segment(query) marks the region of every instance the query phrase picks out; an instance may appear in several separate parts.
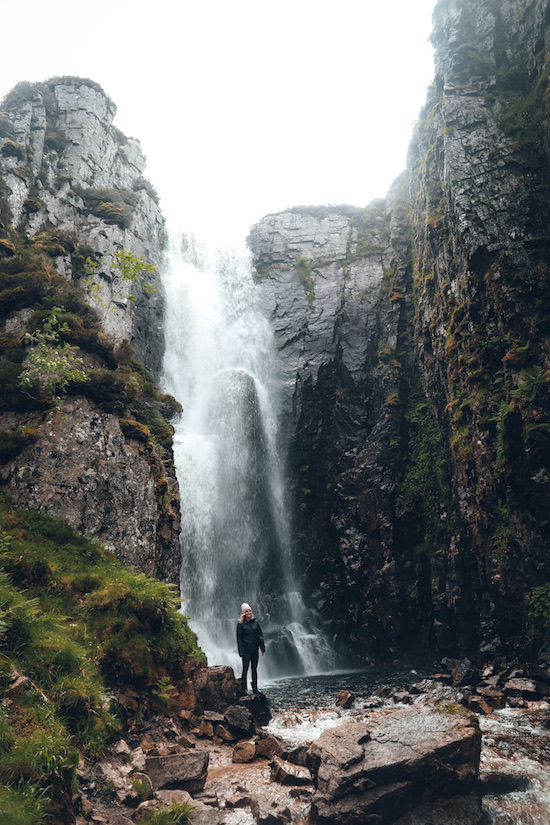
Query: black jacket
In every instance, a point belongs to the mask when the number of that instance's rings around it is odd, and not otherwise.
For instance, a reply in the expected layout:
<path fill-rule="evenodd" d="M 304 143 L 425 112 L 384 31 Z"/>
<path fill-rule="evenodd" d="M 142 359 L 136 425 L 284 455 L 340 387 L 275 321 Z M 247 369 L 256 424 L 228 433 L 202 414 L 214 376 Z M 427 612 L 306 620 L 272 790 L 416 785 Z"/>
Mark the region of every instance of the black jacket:
<path fill-rule="evenodd" d="M 265 653 L 265 645 L 262 631 L 260 625 L 255 618 L 248 621 L 244 620 L 237 623 L 237 643 L 239 655 L 242 657 L 246 654 L 255 653 L 259 649 Z"/>

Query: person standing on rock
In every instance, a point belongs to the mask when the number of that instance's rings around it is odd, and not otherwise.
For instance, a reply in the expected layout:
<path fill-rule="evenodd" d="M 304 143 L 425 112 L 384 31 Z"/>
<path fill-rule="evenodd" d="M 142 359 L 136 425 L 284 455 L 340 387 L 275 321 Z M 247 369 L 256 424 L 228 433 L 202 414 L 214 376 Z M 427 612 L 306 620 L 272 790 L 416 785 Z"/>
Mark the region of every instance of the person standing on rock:
<path fill-rule="evenodd" d="M 241 615 L 237 625 L 237 643 L 239 655 L 242 660 L 242 668 L 241 685 L 244 693 L 247 694 L 247 677 L 249 666 L 251 666 L 252 686 L 252 693 L 258 693 L 257 676 L 257 668 L 259 657 L 259 650 L 265 655 L 265 645 L 262 631 L 259 623 L 255 618 L 248 602 L 241 605 Z"/>

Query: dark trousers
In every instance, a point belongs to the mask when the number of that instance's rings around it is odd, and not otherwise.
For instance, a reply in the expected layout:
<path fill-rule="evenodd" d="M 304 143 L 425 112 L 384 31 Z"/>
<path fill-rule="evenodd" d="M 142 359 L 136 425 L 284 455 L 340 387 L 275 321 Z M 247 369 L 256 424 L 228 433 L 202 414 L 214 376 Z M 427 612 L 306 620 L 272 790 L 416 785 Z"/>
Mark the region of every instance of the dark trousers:
<path fill-rule="evenodd" d="M 245 651 L 242 656 L 242 668 L 241 685 L 244 692 L 247 693 L 247 677 L 249 666 L 251 666 L 252 686 L 252 693 L 258 693 L 257 678 L 257 668 L 259 656 L 259 652 L 257 648 L 254 652 L 249 652 Z"/>

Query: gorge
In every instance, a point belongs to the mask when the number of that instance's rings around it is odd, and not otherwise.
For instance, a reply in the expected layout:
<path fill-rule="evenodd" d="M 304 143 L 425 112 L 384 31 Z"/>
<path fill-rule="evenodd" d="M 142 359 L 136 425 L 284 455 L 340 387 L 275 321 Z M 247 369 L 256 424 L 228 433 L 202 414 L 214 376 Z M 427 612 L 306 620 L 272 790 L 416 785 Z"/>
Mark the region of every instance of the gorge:
<path fill-rule="evenodd" d="M 44 665 L 32 665 L 31 630 L 39 599 L 69 599 L 76 616 L 121 612 L 102 630 L 78 630 L 78 642 L 128 715 L 156 707 L 174 684 L 200 714 L 205 659 L 185 621 L 173 612 L 173 593 L 181 585 L 183 609 L 213 665 L 231 664 L 231 639 L 240 601 L 255 601 L 270 638 L 272 675 L 346 666 L 412 667 L 467 657 L 477 668 L 526 663 L 548 696 L 550 607 L 549 238 L 549 7 L 545 0 L 439 0 L 434 11 L 435 76 L 412 136 L 407 167 L 383 200 L 359 206 L 299 206 L 262 218 L 249 232 L 249 256 L 208 261 L 189 239 L 169 239 L 154 187 L 143 177 L 146 163 L 138 143 L 114 127 L 115 105 L 94 81 L 66 76 L 18 86 L 2 101 L 0 120 L 0 424 L 1 535 L 0 674 L 2 690 L 13 684 L 13 668 L 66 707 L 85 707 L 104 732 L 114 723 L 98 696 L 51 685 L 60 666 L 85 672 L 66 621 L 63 652 L 45 653 Z M 100 554 L 138 576 L 131 586 L 99 579 Z M 55 554 L 65 548 L 89 558 L 89 569 L 70 576 Z M 122 612 L 137 603 L 136 616 Z"/>

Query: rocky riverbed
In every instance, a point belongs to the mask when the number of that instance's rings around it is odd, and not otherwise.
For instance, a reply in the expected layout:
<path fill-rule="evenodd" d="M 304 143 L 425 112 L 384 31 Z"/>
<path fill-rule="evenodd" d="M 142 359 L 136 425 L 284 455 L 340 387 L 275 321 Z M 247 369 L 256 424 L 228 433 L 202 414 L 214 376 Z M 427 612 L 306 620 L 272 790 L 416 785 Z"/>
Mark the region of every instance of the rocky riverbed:
<path fill-rule="evenodd" d="M 106 825 L 135 825 L 148 809 L 165 807 L 175 801 L 189 801 L 194 807 L 190 821 L 194 825 L 253 825 L 385 823 L 389 825 L 425 825 L 436 816 L 438 825 L 476 825 L 482 821 L 481 795 L 484 789 L 479 770 L 481 739 L 478 718 L 488 718 L 495 708 L 529 708 L 535 701 L 541 714 L 548 705 L 548 671 L 541 665 L 536 674 L 527 668 L 487 668 L 483 673 L 466 661 L 447 661 L 442 673 L 403 688 L 382 687 L 373 695 L 355 695 L 351 690 L 340 691 L 330 707 L 272 711 L 265 696 L 234 697 L 225 709 L 212 694 L 212 684 L 205 681 L 204 697 L 216 710 L 196 706 L 193 711 L 183 708 L 170 717 L 155 717 L 127 734 L 99 761 L 82 762 L 80 772 L 81 794 L 77 825 L 92 821 Z M 219 667 L 214 682 L 221 683 Z M 499 783 L 494 771 L 490 781 Z"/>

